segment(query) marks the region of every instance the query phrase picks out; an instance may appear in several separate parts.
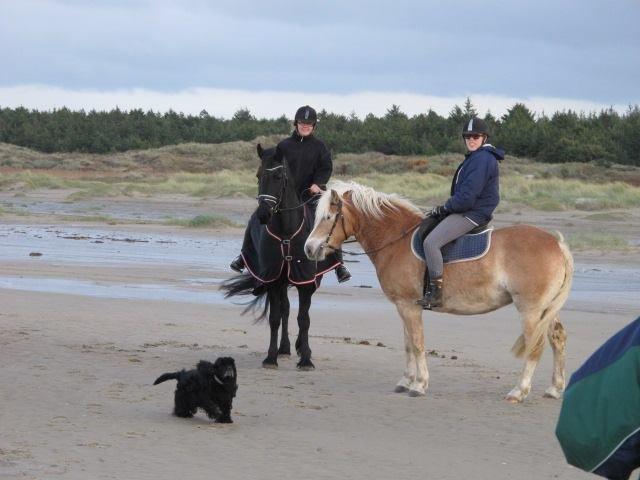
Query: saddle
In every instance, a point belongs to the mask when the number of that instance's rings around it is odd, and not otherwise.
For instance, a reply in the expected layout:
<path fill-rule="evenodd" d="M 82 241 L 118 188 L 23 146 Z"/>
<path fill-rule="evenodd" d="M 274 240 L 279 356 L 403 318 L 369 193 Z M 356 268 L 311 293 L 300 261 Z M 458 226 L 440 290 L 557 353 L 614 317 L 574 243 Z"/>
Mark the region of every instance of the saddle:
<path fill-rule="evenodd" d="M 474 228 L 467 233 L 442 247 L 443 262 L 446 264 L 476 260 L 483 257 L 488 252 L 491 242 L 491 235 L 494 228 L 487 223 L 485 223 Z M 425 261 L 425 256 L 423 242 L 426 237 L 437 225 L 441 221 L 431 217 L 427 217 L 413 234 L 411 242 L 411 246 L 413 254 L 422 261 Z M 425 291 L 429 284 L 429 277 L 428 270 L 425 270 L 424 287 Z"/>

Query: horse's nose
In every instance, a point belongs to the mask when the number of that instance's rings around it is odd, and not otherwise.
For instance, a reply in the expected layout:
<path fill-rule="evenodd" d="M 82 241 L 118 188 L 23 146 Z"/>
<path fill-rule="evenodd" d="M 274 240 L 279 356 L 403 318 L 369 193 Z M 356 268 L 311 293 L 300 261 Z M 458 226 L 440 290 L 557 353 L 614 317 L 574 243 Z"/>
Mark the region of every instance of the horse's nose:
<path fill-rule="evenodd" d="M 312 247 L 307 243 L 305 243 L 304 250 L 307 257 L 307 258 L 312 259 L 313 259 L 313 254 L 312 256 L 313 251 Z"/>

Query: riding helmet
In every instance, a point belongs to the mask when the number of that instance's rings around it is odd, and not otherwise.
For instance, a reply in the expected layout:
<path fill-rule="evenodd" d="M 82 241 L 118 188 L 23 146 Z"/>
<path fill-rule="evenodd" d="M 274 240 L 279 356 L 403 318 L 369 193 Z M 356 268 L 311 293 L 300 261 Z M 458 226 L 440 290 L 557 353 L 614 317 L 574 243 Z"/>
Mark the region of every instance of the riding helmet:
<path fill-rule="evenodd" d="M 316 111 L 311 107 L 307 105 L 301 107 L 296 111 L 294 119 L 294 124 L 300 121 L 307 122 L 312 122 L 314 125 L 317 121 L 317 115 Z"/>
<path fill-rule="evenodd" d="M 463 136 L 476 134 L 489 136 L 489 130 L 487 125 L 485 121 L 479 118 L 475 117 L 466 122 L 462 131 Z"/>

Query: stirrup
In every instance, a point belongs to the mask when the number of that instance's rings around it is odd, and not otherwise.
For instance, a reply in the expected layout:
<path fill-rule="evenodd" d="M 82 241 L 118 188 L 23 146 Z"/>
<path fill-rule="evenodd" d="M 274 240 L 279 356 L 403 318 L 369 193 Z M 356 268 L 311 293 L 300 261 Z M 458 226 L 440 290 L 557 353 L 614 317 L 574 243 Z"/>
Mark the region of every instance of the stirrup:
<path fill-rule="evenodd" d="M 433 310 L 433 308 L 437 308 L 442 306 L 442 304 L 432 304 L 432 301 L 428 292 L 422 299 L 416 300 L 416 304 L 421 306 L 423 310 Z"/>
<path fill-rule="evenodd" d="M 428 310 L 432 310 L 436 308 L 442 307 L 443 302 L 442 299 L 442 280 L 440 279 L 429 282 L 429 288 L 422 299 L 416 301 L 416 304 L 422 306 L 423 309 Z"/>

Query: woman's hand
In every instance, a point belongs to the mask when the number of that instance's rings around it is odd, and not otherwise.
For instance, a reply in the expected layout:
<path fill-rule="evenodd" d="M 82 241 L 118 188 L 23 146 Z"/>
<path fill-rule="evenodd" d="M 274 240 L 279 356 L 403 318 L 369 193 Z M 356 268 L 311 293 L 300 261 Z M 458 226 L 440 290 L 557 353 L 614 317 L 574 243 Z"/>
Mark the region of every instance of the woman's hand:
<path fill-rule="evenodd" d="M 431 210 L 430 215 L 431 217 L 438 218 L 438 219 L 443 218 L 448 215 L 449 212 L 446 210 L 444 206 L 436 206 Z"/>
<path fill-rule="evenodd" d="M 314 195 L 322 193 L 322 189 L 316 184 L 312 184 L 309 188 L 309 191 Z"/>

